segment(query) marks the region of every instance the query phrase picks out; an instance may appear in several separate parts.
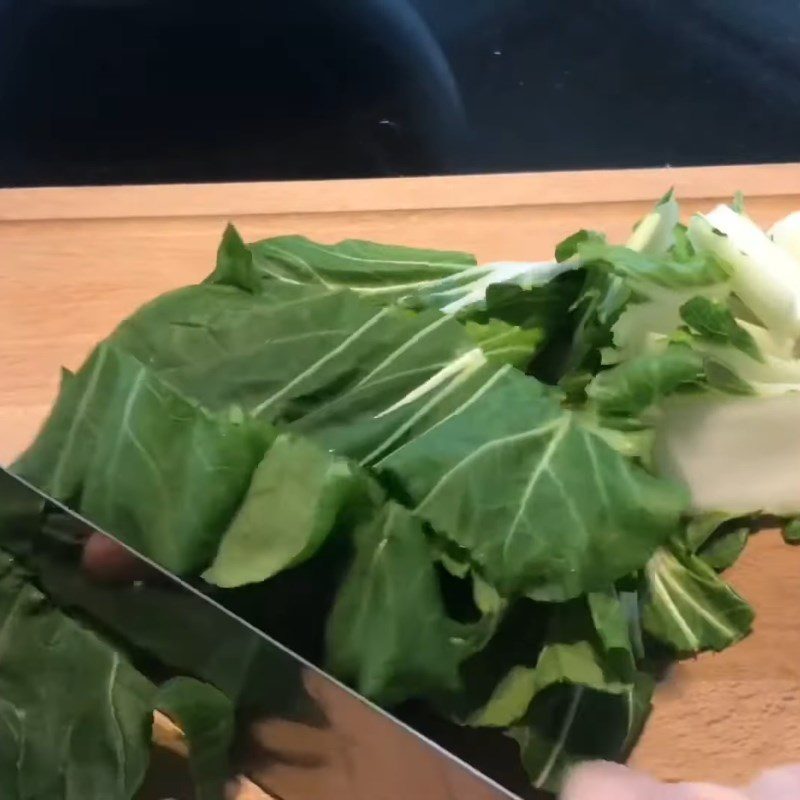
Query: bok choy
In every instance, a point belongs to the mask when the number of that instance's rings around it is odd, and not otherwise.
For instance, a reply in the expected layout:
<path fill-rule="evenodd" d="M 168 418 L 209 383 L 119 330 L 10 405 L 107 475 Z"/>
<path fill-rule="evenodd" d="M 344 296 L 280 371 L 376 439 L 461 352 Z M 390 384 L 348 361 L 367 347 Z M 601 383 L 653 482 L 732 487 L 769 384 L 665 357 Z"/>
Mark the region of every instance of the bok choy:
<path fill-rule="evenodd" d="M 248 584 L 257 597 L 280 574 L 289 582 L 311 563 L 328 576 L 333 592 L 314 612 L 328 624 L 314 651 L 336 675 L 403 717 L 411 701 L 425 704 L 454 725 L 497 729 L 518 751 L 533 786 L 557 791 L 565 768 L 584 758 L 625 759 L 647 718 L 654 681 L 665 661 L 728 647 L 749 634 L 753 612 L 719 574 L 737 558 L 759 514 L 800 515 L 800 475 L 791 472 L 792 430 L 800 431 L 800 358 L 800 220 L 792 215 L 765 234 L 741 209 L 723 206 L 682 223 L 671 191 L 620 245 L 587 228 L 561 242 L 551 262 L 477 264 L 471 255 L 349 241 L 324 246 L 294 235 L 246 244 L 231 226 L 224 234 L 215 269 L 205 281 L 156 298 L 120 324 L 75 373 L 65 373 L 59 398 L 39 437 L 14 465 L 16 471 L 171 570 L 227 592 Z M 137 773 L 108 798 L 127 798 Z M 0 759 L 0 783 L 18 767 Z"/>

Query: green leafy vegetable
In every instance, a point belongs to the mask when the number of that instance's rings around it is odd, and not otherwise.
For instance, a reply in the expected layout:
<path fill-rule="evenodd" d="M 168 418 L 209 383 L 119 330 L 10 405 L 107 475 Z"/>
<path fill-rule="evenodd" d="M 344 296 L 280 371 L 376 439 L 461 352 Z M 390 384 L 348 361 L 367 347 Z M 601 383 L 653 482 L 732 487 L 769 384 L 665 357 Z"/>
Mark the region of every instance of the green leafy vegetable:
<path fill-rule="evenodd" d="M 621 245 L 585 228 L 556 245 L 554 261 L 477 263 L 469 254 L 346 241 L 326 246 L 295 235 L 246 244 L 232 226 L 226 230 L 208 280 L 158 297 L 121 323 L 76 374 L 64 372 L 59 398 L 39 437 L 14 466 L 21 474 L 175 572 L 210 582 L 221 599 L 248 597 L 261 611 L 291 607 L 300 650 L 382 704 L 427 703 L 454 723 L 512 735 L 533 785 L 556 791 L 566 769 L 584 758 L 625 759 L 648 717 L 657 664 L 731 646 L 750 632 L 753 611 L 719 575 L 737 560 L 762 511 L 794 520 L 800 511 L 790 432 L 800 429 L 800 216 L 789 216 L 766 234 L 744 213 L 741 199 L 681 225 L 678 203 L 670 190 Z M 54 560 L 23 545 L 34 528 L 10 499 L 0 529 L 4 544 L 25 555 L 39 585 L 66 607 L 86 613 L 136 652 L 214 684 L 234 701 L 250 695 L 255 675 L 269 671 L 245 646 L 236 664 L 223 653 L 238 647 L 221 633 L 220 654 L 203 652 L 190 614 L 180 641 L 165 641 L 159 630 L 123 625 L 127 610 L 151 608 L 136 594 L 79 585 Z M 231 730 L 229 702 L 202 685 L 186 680 L 163 687 L 156 702 L 182 724 L 192 744 L 192 764 L 201 797 L 219 797 Z M 63 773 L 65 747 L 30 773 L 16 765 L 25 726 L 7 698 L 33 684 L 14 671 L 7 696 L 0 692 L 0 744 L 0 774 L 28 781 Z M 126 767 L 106 744 L 86 743 L 120 792 L 138 781 L 146 763 L 146 740 Z M 144 681 L 151 706 L 156 690 L 120 656 L 131 682 Z M 36 696 L 23 693 L 14 708 L 39 708 Z M 53 609 L 51 617 L 92 637 L 84 628 Z M 79 797 L 59 784 L 47 799 Z M 51 729 L 63 745 L 64 716 Z M 164 614 L 182 614 L 163 597 Z M 790 520 L 783 536 L 800 539 Z M 0 690 L 4 678 L 0 620 Z"/>
<path fill-rule="evenodd" d="M 281 434 L 255 470 L 247 495 L 225 533 L 214 561 L 204 575 L 206 580 L 221 587 L 233 587 L 262 581 L 283 570 L 312 556 L 332 531 L 344 508 L 366 494 L 365 479 L 356 472 L 351 464 L 323 450 L 311 442 L 289 434 Z"/>

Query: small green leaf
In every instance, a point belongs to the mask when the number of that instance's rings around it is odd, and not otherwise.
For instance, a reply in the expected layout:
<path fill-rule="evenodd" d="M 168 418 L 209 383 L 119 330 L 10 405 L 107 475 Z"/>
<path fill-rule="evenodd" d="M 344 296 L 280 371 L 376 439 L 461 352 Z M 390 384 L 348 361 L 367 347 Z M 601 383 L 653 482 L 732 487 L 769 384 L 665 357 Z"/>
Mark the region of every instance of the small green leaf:
<path fill-rule="evenodd" d="M 675 345 L 667 348 L 664 352 L 650 355 L 643 355 L 621 363 L 597 375 L 587 388 L 587 396 L 596 403 L 600 414 L 635 418 L 650 407 L 681 388 L 699 384 L 703 376 L 702 369 L 703 363 L 702 358 L 688 347 Z"/>
<path fill-rule="evenodd" d="M 259 294 L 262 290 L 261 282 L 255 268 L 252 254 L 245 244 L 237 230 L 232 224 L 228 224 L 224 233 L 218 250 L 216 267 L 213 273 L 206 279 L 205 283 L 231 286 L 253 294 Z"/>
<path fill-rule="evenodd" d="M 792 545 L 800 544 L 800 518 L 796 518 L 789 521 L 784 527 L 782 531 L 783 538 L 786 543 Z"/>
<path fill-rule="evenodd" d="M 313 555 L 332 531 L 344 508 L 359 503 L 358 495 L 366 480 L 356 473 L 352 465 L 307 440 L 288 434 L 278 437 L 254 472 L 248 491 L 242 504 L 224 535 L 213 563 L 204 575 L 205 580 L 220 587 L 230 588 L 263 581 L 283 570 L 300 563 Z"/>
<path fill-rule="evenodd" d="M 662 548 L 651 559 L 645 572 L 649 593 L 643 611 L 643 625 L 648 633 L 667 645 L 679 656 L 689 656 L 708 650 L 719 651 L 741 640 L 750 633 L 753 616 L 753 610 L 737 593 L 717 576 L 713 569 L 696 556 Z"/>
<path fill-rule="evenodd" d="M 327 627 L 327 661 L 332 672 L 355 686 L 365 696 L 387 705 L 395 704 L 414 696 L 455 691 L 459 685 L 458 667 L 459 649 L 454 639 L 457 627 L 446 615 L 433 567 L 432 552 L 421 523 L 399 505 L 389 501 L 372 520 L 359 526 L 355 532 L 356 554 L 351 567 L 339 589 Z"/>
<path fill-rule="evenodd" d="M 710 387 L 725 393 L 742 396 L 756 395 L 756 390 L 748 383 L 741 378 L 731 369 L 713 357 L 705 357 L 703 367 L 706 380 Z"/>
<path fill-rule="evenodd" d="M 738 527 L 720 533 L 711 538 L 703 548 L 698 552 L 698 556 L 707 564 L 715 570 L 719 572 L 729 569 L 738 559 L 744 550 L 751 532 L 748 527 Z"/>
<path fill-rule="evenodd" d="M 688 235 L 688 229 L 685 225 L 678 223 L 673 230 L 674 242 L 669 254 L 676 262 L 689 262 L 695 257 L 696 253 Z"/>
<path fill-rule="evenodd" d="M 52 606 L 10 557 L 0 550 L 0 784 L 3 800 L 86 800 L 91 797 L 106 800 L 130 800 L 138 790 L 144 778 L 149 761 L 154 687 L 117 651 L 96 634 Z"/>
<path fill-rule="evenodd" d="M 154 706 L 175 722 L 182 730 L 189 744 L 189 762 L 197 800 L 224 800 L 226 780 L 230 777 L 229 754 L 235 731 L 234 707 L 229 699 L 213 686 L 191 678 L 179 677 L 162 684 L 157 691 Z"/>
<path fill-rule="evenodd" d="M 513 326 L 501 321 L 493 319 L 484 324 L 468 321 L 465 325 L 466 332 L 481 349 L 491 364 L 509 364 L 523 370 L 531 361 L 544 337 L 544 332 L 539 329 L 525 329 Z"/>
<path fill-rule="evenodd" d="M 573 322 L 572 308 L 585 281 L 585 275 L 582 269 L 570 269 L 539 285 L 524 287 L 513 284 L 496 283 L 487 286 L 485 300 L 485 311 L 475 315 L 481 321 L 488 319 L 498 319 L 507 323 L 527 330 L 534 329 L 541 331 L 542 335 L 549 339 L 568 332 Z"/>
<path fill-rule="evenodd" d="M 729 345 L 745 353 L 758 361 L 763 361 L 763 357 L 753 337 L 747 330 L 740 326 L 731 312 L 725 305 L 715 300 L 701 296 L 696 296 L 682 305 L 680 309 L 681 318 L 697 336 L 714 344 Z"/>
<path fill-rule="evenodd" d="M 570 768 L 585 760 L 603 760 L 624 761 L 638 739 L 650 712 L 654 682 L 647 675 L 638 674 L 635 682 L 621 693 L 609 693 L 574 684 L 555 684 L 538 695 L 533 702 L 523 722 L 511 728 L 509 732 L 519 746 L 523 765 L 534 787 L 554 792 L 559 792 L 564 777 Z M 603 720 L 603 725 L 597 725 L 597 720 Z"/>
<path fill-rule="evenodd" d="M 568 260 L 578 254 L 581 245 L 588 243 L 605 244 L 605 236 L 594 231 L 582 229 L 572 234 L 558 244 L 555 249 L 555 255 L 556 261 L 560 263 Z"/>
<path fill-rule="evenodd" d="M 691 261 L 679 261 L 666 257 L 655 257 L 623 247 L 589 242 L 579 245 L 579 256 L 585 262 L 595 262 L 604 265 L 617 275 L 643 287 L 649 285 L 670 289 L 681 289 L 707 287 L 727 281 L 729 276 L 722 264 L 709 254 L 697 254 Z"/>
<path fill-rule="evenodd" d="M 691 553 L 696 553 L 712 536 L 722 525 L 738 517 L 727 512 L 709 512 L 693 516 L 686 525 L 684 540 L 686 546 Z"/>
<path fill-rule="evenodd" d="M 444 251 L 381 244 L 357 240 L 347 240 L 331 245 L 317 243 L 301 236 L 281 236 L 252 243 L 249 247 L 261 279 L 272 284 L 279 282 L 322 286 L 326 288 L 346 288 L 375 300 L 386 303 L 411 295 L 422 294 L 434 288 L 441 289 L 444 282 L 451 288 L 462 283 L 467 284 L 475 278 L 470 271 L 476 267 L 475 257 L 467 253 Z"/>

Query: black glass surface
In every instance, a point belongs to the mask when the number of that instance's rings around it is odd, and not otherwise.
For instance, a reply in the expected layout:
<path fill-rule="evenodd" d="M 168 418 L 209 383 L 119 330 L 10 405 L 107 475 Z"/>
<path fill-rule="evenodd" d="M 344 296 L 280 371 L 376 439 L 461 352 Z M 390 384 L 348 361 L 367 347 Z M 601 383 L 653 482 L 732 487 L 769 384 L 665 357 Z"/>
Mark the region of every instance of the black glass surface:
<path fill-rule="evenodd" d="M 793 0 L 671 0 L 323 0 L 199 2 L 195 0 L 0 0 L 0 185 L 24 185 L 321 178 L 797 160 L 800 154 L 800 6 Z"/>

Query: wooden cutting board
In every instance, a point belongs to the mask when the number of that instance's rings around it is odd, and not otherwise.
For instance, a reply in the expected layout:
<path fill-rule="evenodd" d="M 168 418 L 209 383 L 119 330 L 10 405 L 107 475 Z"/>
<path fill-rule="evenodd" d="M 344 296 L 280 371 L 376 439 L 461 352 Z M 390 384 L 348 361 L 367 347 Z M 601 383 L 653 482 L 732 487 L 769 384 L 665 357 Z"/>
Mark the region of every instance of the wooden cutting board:
<path fill-rule="evenodd" d="M 60 366 L 77 367 L 92 345 L 138 305 L 165 290 L 202 279 L 212 268 L 217 244 L 226 221 L 234 221 L 247 240 L 297 232 L 326 242 L 352 237 L 393 243 L 473 251 L 480 261 L 549 259 L 556 242 L 583 225 L 608 232 L 612 240 L 624 241 L 632 225 L 672 185 L 687 211 L 704 210 L 742 190 L 750 215 L 764 224 L 800 207 L 800 164 L 347 181 L 171 186 L 0 190 L 0 463 L 7 463 L 31 440 L 55 395 Z M 748 640 L 724 653 L 681 665 L 657 695 L 655 711 L 632 762 L 666 779 L 740 782 L 764 768 L 800 759 L 800 550 L 787 547 L 774 532 L 756 536 L 729 578 L 757 609 L 756 631 Z"/>

